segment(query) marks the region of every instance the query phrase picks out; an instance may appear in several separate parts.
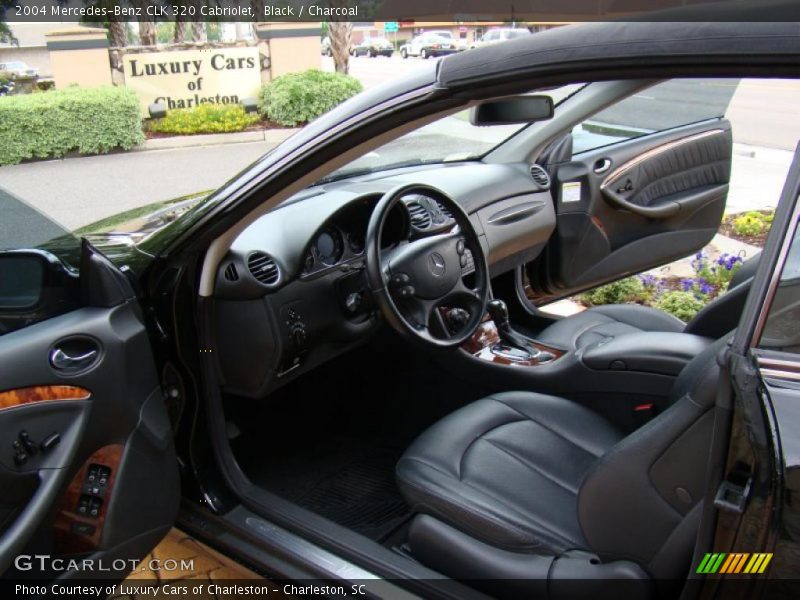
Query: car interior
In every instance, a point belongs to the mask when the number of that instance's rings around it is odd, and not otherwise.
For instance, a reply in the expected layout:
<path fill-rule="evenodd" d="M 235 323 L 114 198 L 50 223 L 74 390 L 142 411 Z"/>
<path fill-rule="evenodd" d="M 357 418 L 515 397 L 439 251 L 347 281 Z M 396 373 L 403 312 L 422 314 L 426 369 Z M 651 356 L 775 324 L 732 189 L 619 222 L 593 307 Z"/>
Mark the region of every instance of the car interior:
<path fill-rule="evenodd" d="M 599 306 L 562 318 L 541 310 L 548 302 L 694 254 L 712 240 L 723 218 L 732 167 L 732 127 L 724 117 L 729 96 L 711 110 L 691 108 L 648 131 L 621 132 L 597 125 L 630 98 L 659 85 L 691 85 L 691 81 L 625 80 L 573 86 L 561 98 L 554 92 L 485 101 L 469 115 L 482 152 L 477 157 L 449 152 L 445 160 L 422 160 L 363 169 L 364 161 L 439 142 L 434 122 L 323 178 L 245 224 L 220 259 L 204 265 L 213 275 L 209 329 L 226 438 L 216 441 L 254 487 L 293 508 L 297 522 L 331 522 L 396 555 L 458 580 L 479 579 L 485 591 L 497 595 L 564 590 L 577 579 L 619 579 L 662 586 L 686 577 L 699 524 L 716 397 L 717 357 L 738 321 L 759 257 L 748 257 L 727 291 L 687 323 L 656 309 L 633 304 Z M 551 97 L 550 114 L 518 118 Z"/>

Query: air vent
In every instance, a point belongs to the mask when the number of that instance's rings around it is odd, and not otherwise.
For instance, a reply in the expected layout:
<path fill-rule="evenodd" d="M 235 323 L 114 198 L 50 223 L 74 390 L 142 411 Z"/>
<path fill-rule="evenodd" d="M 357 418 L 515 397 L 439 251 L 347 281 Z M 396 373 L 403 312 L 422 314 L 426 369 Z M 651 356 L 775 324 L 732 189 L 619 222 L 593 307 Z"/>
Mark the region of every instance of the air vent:
<path fill-rule="evenodd" d="M 224 276 L 226 280 L 233 282 L 239 279 L 238 271 L 234 263 L 229 263 L 224 271 Z"/>
<path fill-rule="evenodd" d="M 420 230 L 429 228 L 431 224 L 431 216 L 427 208 L 418 202 L 414 201 L 407 204 L 407 209 L 409 213 L 412 226 Z"/>
<path fill-rule="evenodd" d="M 446 220 L 452 220 L 453 218 L 452 212 L 442 203 L 438 201 L 436 203 L 440 212 L 444 216 Z"/>
<path fill-rule="evenodd" d="M 537 164 L 533 164 L 530 168 L 530 173 L 533 180 L 542 188 L 547 190 L 550 186 L 550 178 L 548 174 L 543 167 Z"/>
<path fill-rule="evenodd" d="M 250 272 L 256 280 L 265 285 L 271 286 L 276 284 L 280 277 L 280 270 L 273 258 L 266 254 L 261 252 L 255 252 L 249 256 L 247 263 L 248 268 Z"/>

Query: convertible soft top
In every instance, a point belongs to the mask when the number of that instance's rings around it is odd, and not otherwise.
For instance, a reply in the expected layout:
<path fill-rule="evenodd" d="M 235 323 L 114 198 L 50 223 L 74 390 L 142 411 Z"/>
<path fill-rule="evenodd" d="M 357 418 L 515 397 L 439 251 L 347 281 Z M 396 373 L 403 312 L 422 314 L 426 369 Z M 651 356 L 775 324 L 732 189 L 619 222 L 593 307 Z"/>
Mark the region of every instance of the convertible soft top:
<path fill-rule="evenodd" d="M 595 72 L 593 79 L 597 79 L 597 70 L 607 68 L 614 78 L 620 78 L 623 69 L 628 77 L 652 78 L 654 67 L 660 67 L 661 74 L 671 66 L 683 68 L 682 74 L 686 74 L 685 66 L 696 65 L 700 76 L 705 69 L 719 75 L 723 66 L 736 64 L 741 69 L 742 62 L 751 62 L 755 68 L 767 62 L 774 67 L 776 63 L 785 63 L 788 68 L 796 68 L 800 57 L 800 23 L 716 23 L 668 22 L 650 23 L 611 23 L 605 22 L 559 28 L 500 44 L 488 46 L 445 58 L 440 63 L 436 86 L 450 91 L 528 79 L 538 76 L 572 76 L 590 68 Z"/>

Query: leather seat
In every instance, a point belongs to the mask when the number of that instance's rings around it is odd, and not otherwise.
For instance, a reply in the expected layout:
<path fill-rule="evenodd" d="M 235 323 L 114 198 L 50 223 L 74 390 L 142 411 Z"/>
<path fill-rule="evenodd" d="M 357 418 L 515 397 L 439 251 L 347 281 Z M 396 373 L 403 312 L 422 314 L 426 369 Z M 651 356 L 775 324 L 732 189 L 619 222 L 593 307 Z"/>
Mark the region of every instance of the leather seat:
<path fill-rule="evenodd" d="M 672 406 L 626 438 L 596 413 L 566 399 L 529 392 L 509 392 L 489 396 L 457 410 L 429 428 L 407 450 L 397 465 L 396 475 L 401 492 L 417 514 L 409 535 L 410 550 L 418 560 L 452 577 L 478 572 L 491 579 L 553 577 L 553 564 L 577 552 L 597 557 L 597 561 L 584 561 L 588 569 L 597 569 L 608 563 L 634 565 L 623 572 L 636 577 L 666 579 L 685 576 L 699 520 L 700 502 L 705 492 L 705 470 L 711 437 L 719 366 L 715 360 L 730 336 L 724 336 L 693 359 L 675 381 Z M 602 579 L 608 576 L 580 569 L 568 577 Z"/>
<path fill-rule="evenodd" d="M 649 307 L 633 304 L 619 304 L 594 307 L 575 315 L 558 320 L 534 337 L 542 343 L 567 350 L 582 348 L 605 339 L 639 331 L 683 332 L 714 339 L 718 339 L 737 326 L 759 259 L 759 254 L 745 261 L 733 276 L 728 291 L 708 304 L 687 324 L 668 313 Z"/>

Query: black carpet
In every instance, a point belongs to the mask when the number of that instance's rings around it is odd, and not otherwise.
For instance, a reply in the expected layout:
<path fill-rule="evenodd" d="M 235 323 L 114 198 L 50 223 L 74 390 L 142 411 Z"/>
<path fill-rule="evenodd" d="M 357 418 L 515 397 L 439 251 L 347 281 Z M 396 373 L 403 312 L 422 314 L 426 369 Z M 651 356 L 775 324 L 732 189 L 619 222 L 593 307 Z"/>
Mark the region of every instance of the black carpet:
<path fill-rule="evenodd" d="M 394 481 L 394 467 L 403 449 L 383 446 L 376 442 L 367 443 L 363 440 L 333 438 L 326 440 L 316 439 L 310 448 L 285 446 L 261 455 L 257 461 L 242 461 L 245 471 L 254 483 L 317 514 L 379 542 L 383 541 L 410 516 L 411 512 L 401 497 Z M 254 456 L 250 453 L 239 452 L 240 456 Z"/>

